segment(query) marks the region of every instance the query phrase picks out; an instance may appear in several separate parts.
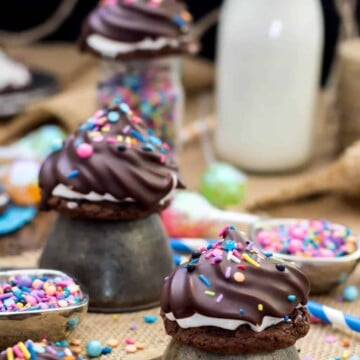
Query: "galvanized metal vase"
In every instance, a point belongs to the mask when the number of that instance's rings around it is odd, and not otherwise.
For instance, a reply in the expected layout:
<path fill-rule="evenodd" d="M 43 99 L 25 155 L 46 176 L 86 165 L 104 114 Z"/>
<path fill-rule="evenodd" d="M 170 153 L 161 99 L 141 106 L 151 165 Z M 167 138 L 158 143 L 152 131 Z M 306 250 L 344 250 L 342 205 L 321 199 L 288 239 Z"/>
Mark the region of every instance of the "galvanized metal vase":
<path fill-rule="evenodd" d="M 148 217 L 140 220 L 123 222 L 113 221 L 94 221 L 75 219 L 61 214 L 55 223 L 41 257 L 40 264 L 41 268 L 49 268 L 63 271 L 74 276 L 87 288 L 90 298 L 90 311 L 109 312 L 124 312 L 140 310 L 158 305 L 164 277 L 172 271 L 173 267 L 172 257 L 167 237 L 158 214 L 153 214 Z"/>

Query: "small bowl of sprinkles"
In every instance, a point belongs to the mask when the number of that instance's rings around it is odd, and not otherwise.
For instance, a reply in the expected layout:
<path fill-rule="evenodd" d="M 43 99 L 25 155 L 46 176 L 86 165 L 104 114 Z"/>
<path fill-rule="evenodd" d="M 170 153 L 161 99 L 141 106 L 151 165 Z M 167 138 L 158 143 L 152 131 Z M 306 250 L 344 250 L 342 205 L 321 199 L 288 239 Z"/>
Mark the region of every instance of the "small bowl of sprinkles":
<path fill-rule="evenodd" d="M 302 269 L 308 277 L 311 283 L 311 294 L 323 294 L 328 292 L 338 285 L 344 282 L 355 268 L 360 258 L 360 244 L 359 237 L 353 233 L 351 229 L 343 225 L 326 220 L 322 220 L 281 218 L 282 219 L 267 219 L 256 223 L 251 229 L 251 238 L 255 242 L 266 252 L 272 253 L 274 257 L 286 261 L 296 262 Z"/>
<path fill-rule="evenodd" d="M 37 269 L 21 270 L 0 271 L 0 350 L 13 344 L 30 338 L 40 342 L 44 338 L 54 341 L 68 337 L 79 323 L 86 312 L 88 307 L 88 296 L 77 281 L 62 272 L 52 270 Z"/>

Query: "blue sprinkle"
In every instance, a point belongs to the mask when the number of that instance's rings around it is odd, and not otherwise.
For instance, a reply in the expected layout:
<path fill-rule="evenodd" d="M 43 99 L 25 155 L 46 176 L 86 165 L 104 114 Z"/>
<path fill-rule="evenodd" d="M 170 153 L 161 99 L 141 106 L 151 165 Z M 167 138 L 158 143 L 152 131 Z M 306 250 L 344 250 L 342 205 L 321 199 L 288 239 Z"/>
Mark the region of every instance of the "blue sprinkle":
<path fill-rule="evenodd" d="M 158 316 L 154 315 L 145 315 L 143 318 L 144 322 L 146 323 L 150 323 L 150 324 L 154 323 L 158 320 Z"/>
<path fill-rule="evenodd" d="M 65 356 L 65 352 L 63 351 L 59 351 L 59 353 L 58 351 L 56 355 L 60 358 L 66 357 Z"/>
<path fill-rule="evenodd" d="M 82 139 L 78 138 L 79 139 L 76 139 L 74 144 L 75 146 L 76 147 L 77 147 L 83 143 Z"/>
<path fill-rule="evenodd" d="M 182 26 L 186 25 L 186 21 L 181 17 L 177 15 L 174 15 L 172 19 L 175 24 L 180 27 L 184 27 Z"/>
<path fill-rule="evenodd" d="M 119 105 L 121 101 L 119 97 L 116 97 L 113 101 L 114 105 Z"/>
<path fill-rule="evenodd" d="M 287 315 L 285 316 L 284 317 L 284 321 L 287 322 L 290 320 L 289 316 Z"/>
<path fill-rule="evenodd" d="M 239 312 L 241 313 L 239 314 L 244 314 L 245 312 L 246 311 L 242 308 L 240 308 Z"/>
<path fill-rule="evenodd" d="M 31 356 L 31 358 L 32 360 L 36 360 L 37 359 L 36 354 L 34 348 L 33 342 L 30 340 L 29 339 L 26 343 L 27 348 Z"/>
<path fill-rule="evenodd" d="M 143 148 L 144 152 L 145 151 L 151 152 L 155 150 L 154 149 L 152 145 L 148 144 L 146 144 Z"/>
<path fill-rule="evenodd" d="M 33 348 L 34 352 L 38 353 L 39 354 L 40 354 L 45 352 L 45 348 L 37 344 L 33 344 Z"/>
<path fill-rule="evenodd" d="M 79 170 L 74 170 L 70 172 L 67 176 L 68 179 L 69 177 L 69 179 L 77 177 L 79 174 L 80 173 Z"/>
<path fill-rule="evenodd" d="M 264 252 L 264 255 L 267 257 L 272 257 L 273 255 L 273 253 L 269 252 Z"/>
<path fill-rule="evenodd" d="M 207 245 L 207 250 L 213 249 L 212 248 L 212 244 L 208 244 L 210 245 Z"/>
<path fill-rule="evenodd" d="M 148 135 L 153 136 L 154 134 L 154 130 L 150 128 L 147 130 L 148 134 Z"/>
<path fill-rule="evenodd" d="M 120 110 L 121 110 L 125 113 L 129 113 L 130 111 L 130 110 L 129 106 L 125 103 L 121 103 L 119 106 Z"/>
<path fill-rule="evenodd" d="M 143 136 L 138 132 L 135 130 L 133 128 L 130 132 L 130 134 L 138 140 L 142 142 L 145 142 L 145 140 Z"/>
<path fill-rule="evenodd" d="M 120 114 L 119 113 L 115 111 L 111 111 L 107 116 L 108 120 L 113 123 L 118 122 L 120 118 Z"/>
<path fill-rule="evenodd" d="M 85 131 L 89 128 L 89 124 L 85 123 L 83 124 L 79 127 L 80 132 L 81 131 Z"/>
<path fill-rule="evenodd" d="M 201 275 L 200 273 L 199 278 L 205 285 L 209 287 L 211 286 L 211 282 L 202 274 Z"/>
<path fill-rule="evenodd" d="M 108 346 L 107 346 L 103 348 L 101 352 L 102 355 L 106 355 L 111 353 L 112 352 L 112 348 Z"/>
<path fill-rule="evenodd" d="M 290 302 L 294 302 L 296 300 L 296 296 L 291 294 L 292 295 L 288 295 L 288 299 Z"/>
<path fill-rule="evenodd" d="M 229 228 L 231 230 L 236 230 L 236 227 L 232 225 L 230 225 Z"/>
<path fill-rule="evenodd" d="M 199 262 L 199 258 L 195 258 L 197 259 L 192 259 L 189 263 L 190 265 L 194 265 L 198 263 Z"/>
<path fill-rule="evenodd" d="M 155 145 L 160 146 L 162 145 L 162 144 L 161 140 L 158 138 L 154 136 L 150 136 L 149 140 L 151 140 L 149 141 Z"/>
<path fill-rule="evenodd" d="M 224 245 L 223 247 L 225 251 L 231 251 L 237 249 L 237 245 L 235 241 L 230 240 L 226 240 Z"/>

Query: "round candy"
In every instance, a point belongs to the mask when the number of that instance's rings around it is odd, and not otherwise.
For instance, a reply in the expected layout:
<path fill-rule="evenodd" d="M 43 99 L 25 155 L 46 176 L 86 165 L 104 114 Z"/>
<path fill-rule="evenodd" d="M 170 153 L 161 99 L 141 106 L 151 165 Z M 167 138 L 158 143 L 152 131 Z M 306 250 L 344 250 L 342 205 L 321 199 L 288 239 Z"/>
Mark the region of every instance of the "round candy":
<path fill-rule="evenodd" d="M 93 341 L 89 341 L 86 346 L 86 352 L 87 356 L 92 357 L 97 357 L 101 355 L 102 353 L 102 346 L 100 342 L 96 340 L 91 340 Z"/>
<path fill-rule="evenodd" d="M 80 158 L 88 158 L 92 156 L 93 154 L 93 149 L 92 145 L 85 143 L 83 143 L 79 145 L 76 150 L 77 154 Z"/>
<path fill-rule="evenodd" d="M 200 192 L 209 202 L 215 206 L 222 208 L 238 204 L 245 198 L 246 176 L 242 172 L 230 165 L 225 163 L 212 163 L 205 171 L 201 179 L 200 186 Z"/>
<path fill-rule="evenodd" d="M 358 298 L 359 294 L 359 291 L 357 287 L 352 285 L 348 285 L 350 286 L 345 287 L 342 294 L 345 301 L 350 301 L 348 302 L 354 301 Z"/>

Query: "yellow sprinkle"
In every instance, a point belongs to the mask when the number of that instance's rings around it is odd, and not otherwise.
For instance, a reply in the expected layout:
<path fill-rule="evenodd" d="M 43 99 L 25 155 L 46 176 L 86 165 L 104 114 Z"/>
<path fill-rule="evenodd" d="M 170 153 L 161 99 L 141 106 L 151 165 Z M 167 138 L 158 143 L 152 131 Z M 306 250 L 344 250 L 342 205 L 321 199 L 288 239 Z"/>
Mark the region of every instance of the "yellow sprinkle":
<path fill-rule="evenodd" d="M 263 304 L 258 304 L 258 309 L 259 311 L 263 311 Z"/>
<path fill-rule="evenodd" d="M 129 144 L 131 144 L 131 138 L 130 137 L 126 137 L 125 142 Z"/>
<path fill-rule="evenodd" d="M 7 348 L 6 352 L 7 358 L 7 360 L 14 360 L 14 356 L 12 348 Z"/>
<path fill-rule="evenodd" d="M 118 320 L 119 316 L 118 314 L 112 314 L 112 318 L 115 320 Z"/>
<path fill-rule="evenodd" d="M 110 128 L 109 126 L 106 126 L 102 127 L 101 131 L 103 132 L 107 132 L 111 129 Z"/>
<path fill-rule="evenodd" d="M 350 355 L 348 351 L 344 351 L 342 355 L 341 360 L 348 360 Z"/>
<path fill-rule="evenodd" d="M 215 296 L 216 294 L 216 293 L 212 291 L 206 290 L 204 293 L 209 296 Z"/>
<path fill-rule="evenodd" d="M 123 136 L 122 135 L 118 135 L 117 137 L 117 141 L 122 142 L 123 140 Z"/>
<path fill-rule="evenodd" d="M 18 347 L 23 354 L 26 360 L 27 360 L 31 359 L 31 355 L 30 353 L 23 342 L 19 342 L 18 345 Z"/>
<path fill-rule="evenodd" d="M 242 256 L 242 258 L 250 264 L 251 264 L 256 267 L 260 267 L 260 264 L 258 263 L 249 256 L 248 254 L 244 253 Z"/>
<path fill-rule="evenodd" d="M 96 131 L 92 132 L 90 132 L 89 136 L 94 137 L 99 136 L 102 134 L 100 132 Z"/>

